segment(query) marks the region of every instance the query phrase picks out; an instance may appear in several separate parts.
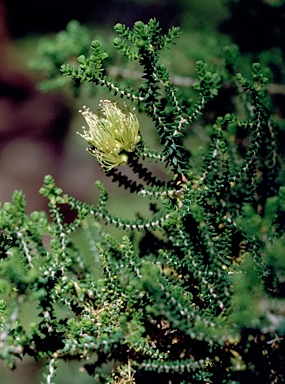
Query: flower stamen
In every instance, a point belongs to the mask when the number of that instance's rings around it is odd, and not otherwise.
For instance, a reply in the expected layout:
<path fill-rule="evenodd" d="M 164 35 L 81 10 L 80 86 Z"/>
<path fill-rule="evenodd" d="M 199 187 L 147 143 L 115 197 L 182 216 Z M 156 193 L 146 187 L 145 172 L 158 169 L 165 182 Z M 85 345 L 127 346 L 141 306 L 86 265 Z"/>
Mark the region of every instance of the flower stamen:
<path fill-rule="evenodd" d="M 107 99 L 100 102 L 100 109 L 97 115 L 93 113 L 85 106 L 79 111 L 84 117 L 88 125 L 88 130 L 83 126 L 83 133 L 79 133 L 92 147 L 87 149 L 92 155 L 96 157 L 102 167 L 107 171 L 120 165 L 126 165 L 128 161 L 128 153 L 134 152 L 138 143 L 141 139 L 139 132 L 139 123 L 137 117 L 128 109 L 121 110 L 117 103 L 111 101 Z"/>

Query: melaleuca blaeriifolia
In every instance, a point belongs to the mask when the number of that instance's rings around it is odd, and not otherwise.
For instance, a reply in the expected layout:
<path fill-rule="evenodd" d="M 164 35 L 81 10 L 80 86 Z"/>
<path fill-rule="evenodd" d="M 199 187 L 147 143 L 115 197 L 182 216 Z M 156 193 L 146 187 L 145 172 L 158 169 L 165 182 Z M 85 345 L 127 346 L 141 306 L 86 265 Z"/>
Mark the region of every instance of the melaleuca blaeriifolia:
<path fill-rule="evenodd" d="M 78 46 L 78 65 L 68 64 L 61 67 L 62 73 L 73 81 L 76 93 L 85 81 L 109 91 L 111 97 L 100 102 L 98 115 L 93 113 L 94 101 L 82 113 L 88 125 L 81 135 L 90 145 L 89 152 L 94 155 L 107 175 L 120 186 L 144 199 L 149 199 L 150 212 L 138 212 L 134 219 L 124 218 L 110 212 L 107 207 L 109 195 L 101 181 L 96 183 L 100 195 L 96 206 L 83 203 L 62 192 L 51 176 L 46 176 L 41 194 L 49 199 L 50 222 L 44 213 L 35 212 L 29 216 L 25 214 L 23 194 L 15 193 L 12 203 L 5 203 L 1 209 L 2 250 L 0 292 L 12 297 L 8 304 L 0 300 L 0 355 L 9 367 L 14 367 L 16 357 L 25 353 L 48 361 L 43 383 L 51 383 L 56 376 L 58 361 L 82 360 L 82 369 L 103 383 L 215 383 L 259 382 L 270 383 L 284 381 L 284 270 L 285 239 L 284 234 L 284 189 L 278 177 L 282 160 L 278 151 L 278 124 L 272 119 L 266 98 L 266 81 L 258 64 L 253 65 L 251 79 L 247 81 L 235 68 L 238 50 L 227 48 L 221 68 L 212 69 L 200 60 L 197 64 L 197 81 L 193 86 L 191 99 L 173 84 L 172 77 L 160 57 L 161 51 L 179 36 L 177 27 L 163 35 L 157 20 L 152 19 L 146 24 L 137 21 L 132 29 L 118 23 L 115 27 L 114 47 L 129 60 L 136 61 L 141 67 L 141 77 L 127 86 L 123 79 L 108 78 L 108 53 L 98 41 L 92 41 L 90 51 L 86 50 L 86 34 L 77 24 L 60 37 L 67 42 L 66 49 L 74 56 L 70 43 L 74 38 L 74 27 L 79 34 L 83 49 Z M 160 150 L 148 148 L 139 125 L 139 112 L 145 113 L 151 121 L 161 145 Z M 226 86 L 231 87 L 230 114 L 220 105 L 221 116 L 210 117 L 205 107 L 212 99 L 218 104 L 221 93 Z M 19 314 L 24 301 L 36 302 L 40 317 L 29 326 L 21 327 Z M 203 127 L 206 139 L 200 152 L 185 140 L 194 126 Z M 65 204 L 77 214 L 72 222 L 65 222 L 61 209 Z M 115 236 L 108 233 L 108 226 L 117 227 L 131 235 Z M 154 161 L 167 170 L 168 175 L 156 176 L 157 168 L 149 164 Z M 62 49 L 57 37 L 52 52 Z M 73 233 L 81 228 L 79 245 Z M 136 213 L 137 208 L 129 204 L 128 208 Z M 124 100 L 112 101 L 118 96 Z"/>

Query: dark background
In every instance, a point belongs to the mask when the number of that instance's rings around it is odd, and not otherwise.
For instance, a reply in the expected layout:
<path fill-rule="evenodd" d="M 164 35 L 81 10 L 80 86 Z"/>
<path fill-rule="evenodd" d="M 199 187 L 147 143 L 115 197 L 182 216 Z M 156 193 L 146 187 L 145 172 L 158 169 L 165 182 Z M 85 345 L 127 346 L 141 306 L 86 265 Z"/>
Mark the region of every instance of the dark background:
<path fill-rule="evenodd" d="M 137 19 L 145 21 L 152 17 L 158 17 L 164 27 L 179 23 L 183 5 L 181 2 L 172 0 L 148 1 L 110 0 L 105 1 L 83 0 L 79 1 L 59 0 L 31 0 L 27 1 L 15 0 L 5 0 L 9 31 L 13 37 L 19 37 L 29 33 L 35 33 L 44 34 L 64 29 L 67 23 L 72 19 L 76 19 L 83 23 L 99 24 L 112 27 L 117 22 L 121 22 L 131 26 Z"/>

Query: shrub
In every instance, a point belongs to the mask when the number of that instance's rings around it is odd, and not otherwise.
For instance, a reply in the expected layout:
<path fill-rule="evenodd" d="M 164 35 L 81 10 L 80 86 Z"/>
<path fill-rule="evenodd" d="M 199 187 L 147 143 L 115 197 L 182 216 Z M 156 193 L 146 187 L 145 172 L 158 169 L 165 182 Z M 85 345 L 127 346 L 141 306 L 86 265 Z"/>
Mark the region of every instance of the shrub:
<path fill-rule="evenodd" d="M 143 211 L 133 220 L 119 217 L 107 210 L 108 192 L 100 181 L 95 182 L 100 194 L 97 205 L 87 204 L 65 194 L 55 183 L 52 176 L 46 176 L 40 192 L 49 200 L 49 216 L 42 212 L 25 213 L 25 197 L 17 190 L 10 201 L 1 206 L 1 293 L 5 299 L 0 301 L 0 355 L 9 368 L 14 368 L 17 358 L 29 355 L 48 361 L 43 383 L 54 383 L 58 361 L 80 360 L 85 371 L 100 383 L 142 383 L 158 381 L 162 383 L 269 383 L 284 382 L 285 361 L 284 357 L 285 309 L 284 295 L 285 251 L 285 188 L 281 171 L 282 161 L 279 150 L 279 127 L 275 117 L 270 115 L 270 103 L 266 93 L 267 82 L 258 63 L 252 65 L 252 79 L 246 79 L 235 69 L 238 53 L 235 48 L 226 48 L 219 67 L 211 68 L 201 61 L 197 62 L 197 78 L 190 97 L 175 86 L 167 69 L 160 59 L 161 52 L 179 36 L 179 28 L 173 28 L 163 35 L 157 21 L 152 19 L 146 24 L 137 21 L 132 29 L 117 23 L 114 46 L 126 59 L 138 62 L 141 68 L 140 84 L 131 86 L 110 78 L 107 71 L 107 54 L 99 41 L 93 41 L 89 52 L 78 56 L 78 66 L 71 63 L 61 66 L 61 73 L 72 81 L 78 94 L 82 83 L 90 83 L 108 90 L 117 101 L 103 100 L 98 115 L 85 108 L 87 127 L 81 134 L 90 144 L 89 152 L 97 158 L 107 176 L 125 190 L 149 201 L 151 218 Z M 161 150 L 149 148 L 139 129 L 139 113 L 147 114 L 161 144 Z M 37 307 L 39 318 L 28 326 L 22 325 L 18 314 L 26 301 Z M 192 128 L 202 126 L 207 137 L 200 152 L 187 146 Z M 227 105 L 231 112 L 218 116 L 209 112 L 226 88 L 231 90 Z M 162 164 L 170 175 L 160 180 L 151 169 L 151 162 Z M 46 64 L 51 65 L 56 54 L 58 39 L 50 45 L 54 50 L 45 50 Z M 63 210 L 65 206 L 77 213 L 75 219 L 69 222 L 64 219 Z M 66 39 L 74 38 L 72 27 L 85 34 L 76 23 L 61 35 Z M 124 232 L 118 238 L 108 233 L 108 226 L 117 227 Z M 82 248 L 74 234 L 80 229 L 86 246 Z M 59 63 L 56 59 L 56 69 L 51 76 L 53 85 L 58 77 Z M 124 173 L 124 166 L 129 166 L 134 176 Z M 71 43 L 66 50 L 75 48 Z"/>

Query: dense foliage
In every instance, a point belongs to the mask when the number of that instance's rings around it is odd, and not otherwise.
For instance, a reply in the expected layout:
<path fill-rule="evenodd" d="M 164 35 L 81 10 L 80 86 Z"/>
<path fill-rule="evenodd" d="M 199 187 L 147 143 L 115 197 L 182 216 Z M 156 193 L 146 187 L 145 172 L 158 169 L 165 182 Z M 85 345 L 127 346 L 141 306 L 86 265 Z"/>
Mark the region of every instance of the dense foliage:
<path fill-rule="evenodd" d="M 179 36 L 179 28 L 173 28 L 163 35 L 157 21 L 153 18 L 146 24 L 137 21 L 132 29 L 117 23 L 114 46 L 126 59 L 137 62 L 141 69 L 140 83 L 114 80 L 108 76 L 108 54 L 99 41 L 95 41 L 87 48 L 87 32 L 74 22 L 52 42 L 43 43 L 43 60 L 37 62 L 38 69 L 44 69 L 51 79 L 46 88 L 72 82 L 77 95 L 85 82 L 107 89 L 117 104 L 105 100 L 98 116 L 86 109 L 85 116 L 88 126 L 82 135 L 90 145 L 89 151 L 97 158 L 106 174 L 127 193 L 135 193 L 143 199 L 149 199 L 151 217 L 141 211 L 134 220 L 118 217 L 107 210 L 108 192 L 100 181 L 95 182 L 101 196 L 95 206 L 81 202 L 66 194 L 56 186 L 51 176 L 46 176 L 41 192 L 49 201 L 49 216 L 42 212 L 25 213 L 25 199 L 21 192 L 15 191 L 12 202 L 2 204 L 0 215 L 1 238 L 0 323 L 0 356 L 11 369 L 15 366 L 18 358 L 27 355 L 47 359 L 47 367 L 42 383 L 56 382 L 56 369 L 59 361 L 80 360 L 85 370 L 98 383 L 143 383 L 150 382 L 171 383 L 276 383 L 285 381 L 285 288 L 284 284 L 285 268 L 285 192 L 279 144 L 280 130 L 277 119 L 270 114 L 270 102 L 266 94 L 267 81 L 257 63 L 253 64 L 251 79 L 244 78 L 235 67 L 239 53 L 235 47 L 226 48 L 218 68 L 212 68 L 201 61 L 197 62 L 197 80 L 189 93 L 178 89 L 160 58 L 161 52 Z M 160 141 L 161 150 L 149 148 L 138 129 L 139 113 L 147 115 Z M 36 305 L 39 316 L 29 327 L 21 324 L 19 313 L 26 302 Z M 187 146 L 194 126 L 204 130 L 205 140 L 201 151 Z M 169 173 L 164 181 L 156 177 L 151 170 L 152 162 L 162 164 Z M 119 239 L 108 233 L 108 225 L 117 227 L 124 232 Z M 84 249 L 78 245 L 74 235 L 79 229 L 86 240 Z M 77 213 L 71 222 L 64 219 L 65 205 Z M 215 107 L 222 101 L 225 90 L 229 96 L 224 108 L 219 105 L 219 116 Z M 132 170 L 134 177 L 124 171 L 124 165 Z M 78 64 L 74 64 L 74 55 L 78 56 Z"/>

